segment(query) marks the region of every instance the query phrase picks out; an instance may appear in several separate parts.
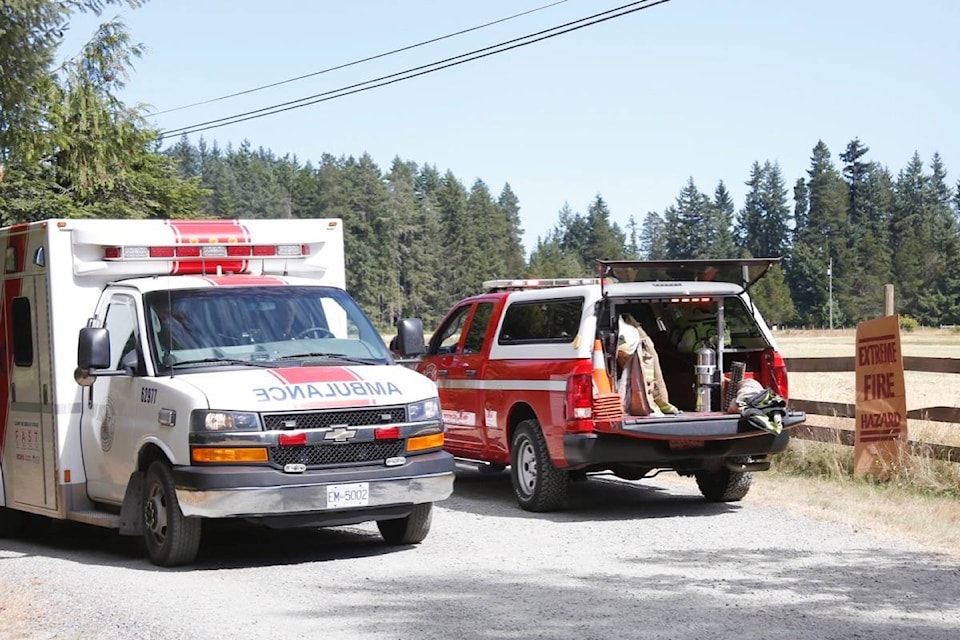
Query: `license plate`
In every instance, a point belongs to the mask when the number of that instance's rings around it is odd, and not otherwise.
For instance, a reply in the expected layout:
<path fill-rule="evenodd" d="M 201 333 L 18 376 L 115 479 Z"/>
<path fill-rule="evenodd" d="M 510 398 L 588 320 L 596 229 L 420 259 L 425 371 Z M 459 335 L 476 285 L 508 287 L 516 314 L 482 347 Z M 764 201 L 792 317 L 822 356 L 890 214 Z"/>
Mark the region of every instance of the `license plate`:
<path fill-rule="evenodd" d="M 327 498 L 326 505 L 328 509 L 369 506 L 369 488 L 368 483 L 363 483 L 358 483 L 331 485 L 327 487 Z"/>
<path fill-rule="evenodd" d="M 672 450 L 682 450 L 703 448 L 705 445 L 705 440 L 669 440 L 669 448 Z"/>

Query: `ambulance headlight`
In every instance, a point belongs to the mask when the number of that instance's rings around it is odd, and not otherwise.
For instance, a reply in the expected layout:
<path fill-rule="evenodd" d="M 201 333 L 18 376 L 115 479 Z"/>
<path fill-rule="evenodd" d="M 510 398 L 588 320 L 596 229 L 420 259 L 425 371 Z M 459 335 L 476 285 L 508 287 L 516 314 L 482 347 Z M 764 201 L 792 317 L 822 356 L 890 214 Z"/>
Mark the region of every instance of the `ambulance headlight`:
<path fill-rule="evenodd" d="M 191 431 L 198 431 L 230 432 L 235 431 L 262 431 L 259 415 L 254 412 L 212 411 L 193 411 L 191 422 Z"/>
<path fill-rule="evenodd" d="M 440 406 L 438 397 L 434 397 L 429 399 L 407 405 L 408 421 L 412 422 L 434 420 L 438 420 L 440 415 Z"/>

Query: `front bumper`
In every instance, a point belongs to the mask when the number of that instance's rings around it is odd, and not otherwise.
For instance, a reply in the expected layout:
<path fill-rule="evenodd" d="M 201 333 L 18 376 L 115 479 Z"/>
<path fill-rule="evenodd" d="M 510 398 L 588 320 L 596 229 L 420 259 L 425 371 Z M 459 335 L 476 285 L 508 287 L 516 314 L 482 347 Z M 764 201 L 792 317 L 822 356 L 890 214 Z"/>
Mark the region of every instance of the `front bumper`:
<path fill-rule="evenodd" d="M 178 467 L 173 470 L 176 492 L 184 516 L 210 518 L 291 516 L 324 512 L 332 514 L 356 511 L 376 511 L 387 507 L 435 502 L 449 497 L 453 490 L 455 464 L 452 455 L 439 451 L 407 459 L 407 463 L 399 467 L 369 466 L 312 470 L 299 474 L 291 474 L 270 468 L 243 466 Z M 367 505 L 334 509 L 327 505 L 328 488 L 334 485 L 361 483 L 367 483 L 369 491 Z"/>

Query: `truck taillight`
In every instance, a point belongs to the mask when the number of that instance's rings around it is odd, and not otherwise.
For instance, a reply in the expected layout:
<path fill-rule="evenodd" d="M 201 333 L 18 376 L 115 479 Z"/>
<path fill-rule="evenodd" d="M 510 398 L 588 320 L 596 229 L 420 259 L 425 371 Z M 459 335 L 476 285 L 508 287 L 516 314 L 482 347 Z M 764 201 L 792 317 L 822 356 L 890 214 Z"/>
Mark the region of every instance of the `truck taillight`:
<path fill-rule="evenodd" d="M 784 398 L 789 398 L 788 380 L 787 371 L 784 359 L 780 353 L 773 349 L 767 349 L 763 355 L 761 378 L 766 386 L 768 386 Z"/>
<path fill-rule="evenodd" d="M 590 432 L 594 430 L 593 411 L 593 378 L 592 373 L 572 374 L 567 380 L 566 391 L 566 411 L 567 431 L 580 432 Z"/>

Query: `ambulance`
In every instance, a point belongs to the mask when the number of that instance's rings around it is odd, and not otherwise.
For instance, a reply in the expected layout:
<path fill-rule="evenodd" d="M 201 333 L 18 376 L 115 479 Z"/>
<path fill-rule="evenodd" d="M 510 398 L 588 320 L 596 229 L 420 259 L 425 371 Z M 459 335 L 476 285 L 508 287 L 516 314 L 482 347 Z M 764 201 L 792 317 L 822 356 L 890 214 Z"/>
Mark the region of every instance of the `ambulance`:
<path fill-rule="evenodd" d="M 235 517 L 274 528 L 334 526 L 374 521 L 387 544 L 418 544 L 432 526 L 432 504 L 452 494 L 454 458 L 443 450 L 444 432 L 435 382 L 396 363 L 373 324 L 346 291 L 343 227 L 340 219 L 282 220 L 102 220 L 58 219 L 0 228 L 0 246 L 6 254 L 0 301 L 0 537 L 18 535 L 26 518 L 42 517 L 86 523 L 141 537 L 150 560 L 161 567 L 189 564 L 197 558 L 204 520 Z M 404 357 L 423 352 L 422 325 L 407 318 L 399 325 L 398 346 Z"/>

